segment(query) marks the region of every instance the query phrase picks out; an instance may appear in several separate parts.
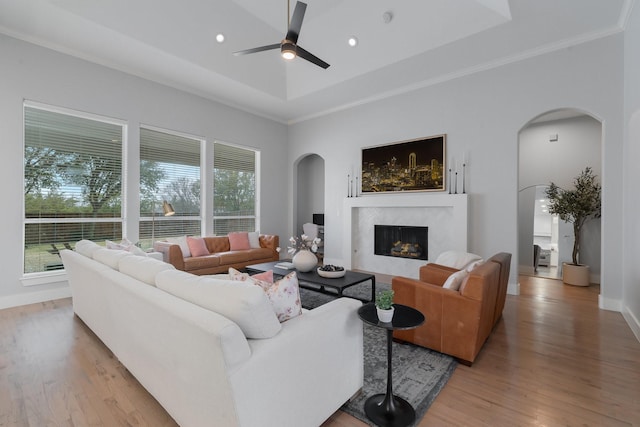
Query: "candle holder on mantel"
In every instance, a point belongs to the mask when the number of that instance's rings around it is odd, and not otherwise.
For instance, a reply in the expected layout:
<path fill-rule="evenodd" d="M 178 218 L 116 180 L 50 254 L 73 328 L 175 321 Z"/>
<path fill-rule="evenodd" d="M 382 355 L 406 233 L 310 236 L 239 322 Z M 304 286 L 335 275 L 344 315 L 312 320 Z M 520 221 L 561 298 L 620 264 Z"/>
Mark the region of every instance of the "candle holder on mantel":
<path fill-rule="evenodd" d="M 465 175 L 466 163 L 463 163 L 462 166 L 462 194 L 466 194 L 465 187 Z"/>
<path fill-rule="evenodd" d="M 457 186 L 458 178 L 458 173 L 456 170 L 455 175 L 455 194 L 458 194 Z"/>
<path fill-rule="evenodd" d="M 448 171 L 449 173 L 449 194 L 452 194 L 451 187 L 452 189 L 451 174 L 452 171 L 450 167 Z"/>
<path fill-rule="evenodd" d="M 350 173 L 347 176 L 347 198 L 358 197 L 359 197 L 359 177 L 354 175 L 354 177 L 352 177 Z M 354 180 L 355 178 L 355 182 L 354 184 Z"/>

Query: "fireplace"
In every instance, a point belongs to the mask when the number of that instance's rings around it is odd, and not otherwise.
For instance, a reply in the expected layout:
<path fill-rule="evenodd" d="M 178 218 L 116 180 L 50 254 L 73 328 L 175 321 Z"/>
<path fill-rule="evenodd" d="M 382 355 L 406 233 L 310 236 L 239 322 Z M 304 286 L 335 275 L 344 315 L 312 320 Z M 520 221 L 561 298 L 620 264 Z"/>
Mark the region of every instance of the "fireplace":
<path fill-rule="evenodd" d="M 428 260 L 428 227 L 418 226 L 384 225 L 376 225 L 374 227 L 374 251 L 375 255 L 424 260 Z"/>

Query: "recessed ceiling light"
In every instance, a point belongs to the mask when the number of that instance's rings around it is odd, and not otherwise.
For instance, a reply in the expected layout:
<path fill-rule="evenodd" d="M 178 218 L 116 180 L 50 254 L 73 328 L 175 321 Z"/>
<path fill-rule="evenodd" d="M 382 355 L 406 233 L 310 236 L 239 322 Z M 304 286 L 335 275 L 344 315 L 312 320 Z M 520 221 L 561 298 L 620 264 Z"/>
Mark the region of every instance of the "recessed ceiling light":
<path fill-rule="evenodd" d="M 224 34 L 220 33 L 216 35 L 216 41 L 219 43 L 223 43 L 225 41 L 225 37 Z"/>
<path fill-rule="evenodd" d="M 354 47 L 358 45 L 358 39 L 354 36 L 350 36 L 348 40 L 348 43 L 350 47 Z"/>

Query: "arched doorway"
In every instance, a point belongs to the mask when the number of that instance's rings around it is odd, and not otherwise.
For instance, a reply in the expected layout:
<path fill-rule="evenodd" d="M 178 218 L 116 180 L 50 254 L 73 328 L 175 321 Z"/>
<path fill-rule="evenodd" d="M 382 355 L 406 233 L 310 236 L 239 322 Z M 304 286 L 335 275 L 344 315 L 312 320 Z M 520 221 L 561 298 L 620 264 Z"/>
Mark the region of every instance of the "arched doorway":
<path fill-rule="evenodd" d="M 323 158 L 316 154 L 309 154 L 299 160 L 297 164 L 296 173 L 296 191 L 295 216 L 294 225 L 296 234 L 301 234 L 303 224 L 307 222 L 313 222 L 315 215 L 324 214 L 325 182 L 325 163 Z"/>
<path fill-rule="evenodd" d="M 562 263 L 570 260 L 573 241 L 573 234 L 571 226 L 550 215 L 546 209 L 546 188 L 551 181 L 562 187 L 570 188 L 573 184 L 573 180 L 585 167 L 590 166 L 598 177 L 602 180 L 602 123 L 590 115 L 574 109 L 562 109 L 545 113 L 533 119 L 523 127 L 519 133 L 518 232 L 518 253 L 520 274 L 554 278 L 561 278 L 562 270 Z M 583 231 L 581 246 L 581 260 L 591 266 L 591 282 L 599 283 L 601 259 L 600 220 L 587 222 Z M 534 270 L 534 259 L 540 259 L 544 260 Z"/>

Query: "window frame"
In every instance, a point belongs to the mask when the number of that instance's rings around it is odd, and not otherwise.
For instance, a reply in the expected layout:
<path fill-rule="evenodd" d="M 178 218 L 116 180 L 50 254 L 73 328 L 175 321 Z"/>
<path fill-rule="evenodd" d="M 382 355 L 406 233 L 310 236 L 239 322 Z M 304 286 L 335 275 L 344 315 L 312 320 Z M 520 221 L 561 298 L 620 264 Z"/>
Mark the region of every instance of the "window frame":
<path fill-rule="evenodd" d="M 120 223 L 122 231 L 126 229 L 127 221 L 126 217 L 127 183 L 127 149 L 128 123 L 124 120 L 116 119 L 111 117 L 85 112 L 64 107 L 56 106 L 29 100 L 24 100 L 22 110 L 22 177 L 21 212 L 22 239 L 21 256 L 22 263 L 20 280 L 24 286 L 33 286 L 51 282 L 51 278 L 59 275 L 59 280 L 66 280 L 66 273 L 64 269 L 53 270 L 49 271 L 25 272 L 26 240 L 26 229 L 28 224 L 75 223 Z M 119 216 L 104 218 L 83 217 L 77 218 L 27 218 L 26 214 L 25 175 L 25 151 L 27 146 L 26 135 L 26 112 L 28 108 L 95 121 L 121 127 L 120 155 L 121 165 L 121 187 Z"/>
<path fill-rule="evenodd" d="M 139 125 L 139 138 L 138 151 L 139 155 L 138 172 L 140 172 L 140 164 L 142 160 L 140 153 L 142 149 L 142 129 L 174 136 L 180 138 L 189 139 L 199 143 L 199 169 L 200 191 L 200 207 L 198 216 L 184 215 L 174 215 L 169 217 L 157 216 L 142 216 L 139 208 L 137 214 L 138 230 L 141 230 L 141 222 L 160 221 L 200 221 L 200 234 L 205 228 L 204 220 L 205 216 L 204 203 L 204 193 L 202 183 L 204 182 L 206 173 L 206 161 L 204 153 L 204 147 L 208 141 L 203 137 L 181 132 L 175 131 L 160 127 L 142 124 Z M 139 173 L 138 188 L 138 196 L 140 196 L 141 190 L 140 182 L 141 178 Z M 141 240 L 140 232 L 138 232 L 138 240 Z M 160 198 L 155 201 L 161 205 Z"/>
<path fill-rule="evenodd" d="M 212 190 L 209 196 L 212 198 L 213 210 L 211 213 L 212 223 L 211 227 L 214 232 L 215 228 L 215 220 L 236 219 L 254 219 L 254 230 L 246 230 L 249 231 L 260 231 L 260 181 L 261 151 L 258 149 L 253 147 L 230 143 L 216 139 L 213 143 L 213 156 L 211 170 L 211 174 Z M 247 151 L 252 151 L 254 155 L 254 211 L 253 215 L 246 215 L 224 216 L 215 215 L 215 189 L 216 185 L 215 178 L 215 146 L 218 144 Z"/>

